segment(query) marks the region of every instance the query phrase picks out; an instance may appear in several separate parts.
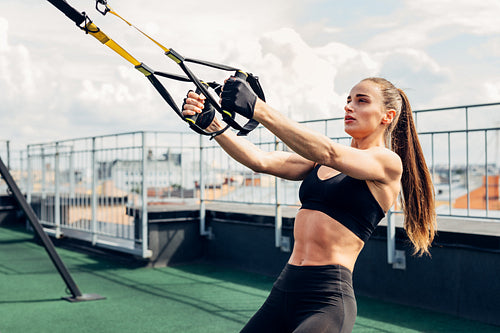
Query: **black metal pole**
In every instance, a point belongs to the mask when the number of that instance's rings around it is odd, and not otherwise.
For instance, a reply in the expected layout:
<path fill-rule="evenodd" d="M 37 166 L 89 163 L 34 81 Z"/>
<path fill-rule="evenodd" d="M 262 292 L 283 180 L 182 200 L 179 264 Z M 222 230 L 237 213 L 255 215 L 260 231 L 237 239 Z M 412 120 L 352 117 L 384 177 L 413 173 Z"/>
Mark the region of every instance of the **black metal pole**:
<path fill-rule="evenodd" d="M 72 295 L 72 297 L 64 297 L 64 299 L 73 302 L 91 300 L 104 299 L 104 297 L 94 294 L 82 294 L 60 257 L 56 251 L 52 242 L 43 229 L 38 218 L 32 208 L 27 202 L 7 168 L 0 157 L 0 173 L 7 184 L 12 194 L 25 214 L 34 230 L 41 240 L 46 251 Z"/>

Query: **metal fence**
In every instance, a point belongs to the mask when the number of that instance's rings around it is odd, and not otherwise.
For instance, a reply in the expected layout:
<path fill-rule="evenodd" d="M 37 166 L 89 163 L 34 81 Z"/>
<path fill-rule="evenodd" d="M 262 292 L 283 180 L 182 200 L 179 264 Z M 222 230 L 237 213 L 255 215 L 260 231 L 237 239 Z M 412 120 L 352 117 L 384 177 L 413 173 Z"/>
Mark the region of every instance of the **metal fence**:
<path fill-rule="evenodd" d="M 500 103 L 473 105 L 415 111 L 414 116 L 421 143 L 435 186 L 438 217 L 449 217 L 486 220 L 492 222 L 500 222 L 499 180 L 500 174 Z M 281 208 L 286 207 L 299 207 L 298 190 L 300 183 L 275 178 L 267 175 L 255 174 L 230 159 L 215 143 L 205 147 L 205 159 L 213 162 L 206 186 L 208 190 L 207 200 L 226 203 L 235 202 L 275 206 L 276 247 L 281 245 Z M 303 122 L 306 126 L 327 136 L 337 142 L 349 145 L 350 139 L 343 130 L 343 117 Z M 395 219 L 402 219 L 402 214 L 397 205 L 387 215 L 388 233 L 388 262 L 395 263 Z M 258 128 L 259 132 L 250 134 L 250 139 L 263 150 L 287 149 L 263 128 Z"/>
<path fill-rule="evenodd" d="M 194 175 L 198 174 L 195 155 L 199 154 L 199 142 L 197 136 L 184 133 L 142 132 L 120 134 L 61 141 L 43 144 L 29 145 L 27 149 L 27 199 L 34 208 L 43 224 L 57 237 L 64 235 L 90 241 L 95 245 L 117 248 L 123 251 L 146 257 L 150 255 L 147 242 L 147 219 L 148 205 L 164 203 L 180 202 L 194 199 Z"/>
<path fill-rule="evenodd" d="M 419 134 L 434 181 L 439 215 L 446 216 L 479 218 L 496 220 L 500 219 L 499 196 L 498 192 L 500 169 L 500 103 L 495 103 L 449 108 L 422 110 L 416 113 Z"/>
<path fill-rule="evenodd" d="M 28 146 L 26 155 L 18 154 L 16 168 L 11 168 L 43 223 L 57 236 L 62 234 L 87 240 L 96 245 L 109 246 L 146 257 L 150 255 L 147 242 L 147 212 L 153 205 L 188 203 L 200 203 L 201 233 L 205 232 L 204 217 L 205 203 L 238 203 L 274 207 L 276 228 L 276 247 L 281 245 L 281 220 L 283 207 L 299 208 L 298 182 L 281 180 L 271 176 L 255 173 L 231 159 L 215 142 L 193 133 L 134 132 L 121 134 L 60 141 Z M 500 103 L 414 111 L 421 142 L 435 185 L 439 216 L 487 220 L 493 222 L 500 222 L 499 180 L 500 170 Z M 343 117 L 304 122 L 305 126 L 324 134 L 341 144 L 349 144 L 350 140 L 343 132 Z M 260 126 L 247 137 L 264 151 L 288 149 L 266 130 Z M 393 252 L 395 228 L 392 218 L 400 213 L 396 207 L 388 216 L 389 252 Z M 0 149 L 2 159 L 6 152 Z"/>

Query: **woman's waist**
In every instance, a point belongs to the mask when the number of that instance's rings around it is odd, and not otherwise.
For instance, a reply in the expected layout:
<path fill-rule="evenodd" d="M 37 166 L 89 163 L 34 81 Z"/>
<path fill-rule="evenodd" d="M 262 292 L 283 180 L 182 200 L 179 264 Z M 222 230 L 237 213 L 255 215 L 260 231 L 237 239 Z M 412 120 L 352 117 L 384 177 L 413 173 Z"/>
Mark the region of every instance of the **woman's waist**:
<path fill-rule="evenodd" d="M 352 285 L 352 273 L 348 268 L 341 265 L 300 266 L 287 264 L 276 281 L 274 287 L 280 290 L 288 292 L 304 292 L 339 293 L 354 296 Z"/>
<path fill-rule="evenodd" d="M 316 246 L 307 245 L 303 246 L 303 245 L 295 241 L 293 250 L 288 263 L 292 265 L 301 267 L 304 266 L 320 266 L 340 265 L 352 272 L 359 252 L 342 249 L 329 248 L 327 249 Z"/>
<path fill-rule="evenodd" d="M 313 252 L 322 251 L 326 253 L 338 252 L 352 252 L 356 254 L 363 248 L 364 242 L 350 230 L 345 226 L 336 220 L 319 211 L 301 210 L 296 216 L 294 224 L 294 234 L 295 244 L 302 247 L 305 251 L 312 250 Z"/>
<path fill-rule="evenodd" d="M 300 210 L 296 217 L 294 225 L 294 245 L 292 254 L 288 263 L 295 265 L 322 265 L 339 264 L 349 268 L 352 271 L 357 258 L 364 245 L 363 241 L 344 226 L 330 217 L 318 211 Z"/>

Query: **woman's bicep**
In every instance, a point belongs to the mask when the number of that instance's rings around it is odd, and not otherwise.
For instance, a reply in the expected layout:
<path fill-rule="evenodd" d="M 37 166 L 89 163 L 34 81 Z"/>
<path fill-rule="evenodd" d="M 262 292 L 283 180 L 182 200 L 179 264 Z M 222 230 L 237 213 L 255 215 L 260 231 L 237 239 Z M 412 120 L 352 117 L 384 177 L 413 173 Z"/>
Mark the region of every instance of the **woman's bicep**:
<path fill-rule="evenodd" d="M 361 149 L 335 144 L 336 153 L 332 155 L 332 159 L 325 164 L 349 176 L 357 179 L 378 181 L 384 183 L 390 182 L 399 177 L 402 171 L 401 161 L 398 155 L 388 149 L 380 147 L 376 147 L 368 149 Z"/>

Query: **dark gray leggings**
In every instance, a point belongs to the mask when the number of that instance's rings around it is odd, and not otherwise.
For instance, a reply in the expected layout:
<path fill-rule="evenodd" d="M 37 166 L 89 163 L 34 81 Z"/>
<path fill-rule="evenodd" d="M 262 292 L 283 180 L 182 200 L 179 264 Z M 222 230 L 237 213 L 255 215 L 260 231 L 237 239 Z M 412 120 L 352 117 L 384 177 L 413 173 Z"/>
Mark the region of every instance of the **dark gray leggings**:
<path fill-rule="evenodd" d="M 313 333 L 325 332 L 338 333 L 351 332 L 354 324 L 357 312 L 356 302 L 352 286 L 352 273 L 346 268 L 339 265 L 315 266 L 295 266 L 287 264 L 278 278 L 265 302 L 242 330 L 241 333 L 270 333 L 291 332 L 298 333 L 302 332 Z"/>

